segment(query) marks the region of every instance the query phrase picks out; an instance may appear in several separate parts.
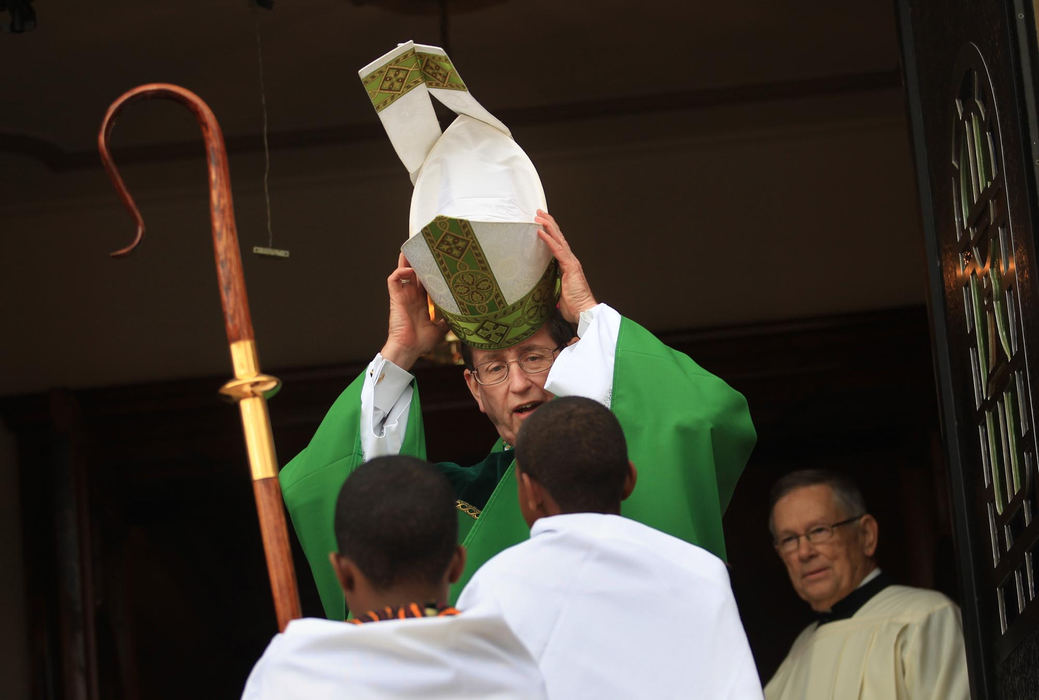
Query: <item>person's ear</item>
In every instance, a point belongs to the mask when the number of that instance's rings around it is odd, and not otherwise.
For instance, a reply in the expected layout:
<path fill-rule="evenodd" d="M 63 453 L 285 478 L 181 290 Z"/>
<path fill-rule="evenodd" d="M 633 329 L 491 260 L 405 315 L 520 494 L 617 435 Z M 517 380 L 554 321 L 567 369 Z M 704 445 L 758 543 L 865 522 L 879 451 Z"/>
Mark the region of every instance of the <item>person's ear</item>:
<path fill-rule="evenodd" d="M 467 557 L 467 552 L 464 546 L 458 544 L 455 548 L 447 569 L 447 582 L 452 585 L 459 580 L 464 570 Z"/>
<path fill-rule="evenodd" d="M 464 377 L 468 387 L 474 399 L 477 403 L 481 413 L 486 413 L 482 399 L 481 386 L 476 380 L 475 376 L 471 370 L 467 369 L 464 372 Z"/>
<path fill-rule="evenodd" d="M 541 514 L 544 498 L 543 487 L 524 472 L 517 470 L 517 476 L 518 494 L 520 501 L 526 512 L 537 514 Z"/>
<path fill-rule="evenodd" d="M 621 499 L 622 501 L 627 499 L 633 491 L 636 485 L 638 475 L 636 466 L 629 460 L 628 465 L 628 472 L 625 478 Z"/>
<path fill-rule="evenodd" d="M 349 594 L 353 592 L 357 585 L 357 571 L 355 566 L 351 560 L 337 552 L 334 551 L 329 553 L 329 559 L 338 581 L 345 594 Z"/>
<path fill-rule="evenodd" d="M 866 556 L 872 558 L 876 551 L 878 541 L 879 527 L 877 520 L 871 514 L 866 514 L 862 518 L 860 523 L 863 551 Z"/>
<path fill-rule="evenodd" d="M 519 469 L 517 464 L 516 471 L 517 499 L 521 515 L 528 528 L 532 526 L 537 516 L 529 510 L 529 489 L 530 481 L 528 477 L 525 481 L 524 474 Z"/>

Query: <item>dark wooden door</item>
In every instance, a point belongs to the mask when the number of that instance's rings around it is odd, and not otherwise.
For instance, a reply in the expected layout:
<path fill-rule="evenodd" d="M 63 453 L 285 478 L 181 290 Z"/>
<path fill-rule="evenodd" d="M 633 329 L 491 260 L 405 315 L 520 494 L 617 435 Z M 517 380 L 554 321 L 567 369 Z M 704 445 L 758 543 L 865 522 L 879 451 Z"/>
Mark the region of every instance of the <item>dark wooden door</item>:
<path fill-rule="evenodd" d="M 1039 694 L 1039 617 L 1035 558 L 1039 556 L 1039 523 L 1036 518 L 1036 383 L 1039 378 L 1039 305 L 1036 271 L 1036 166 L 1038 159 L 1034 86 L 1036 22 L 1033 4 L 1022 0 L 898 0 L 903 62 L 929 268 L 929 307 L 946 455 L 949 461 L 967 651 L 973 697 L 1036 698 Z"/>

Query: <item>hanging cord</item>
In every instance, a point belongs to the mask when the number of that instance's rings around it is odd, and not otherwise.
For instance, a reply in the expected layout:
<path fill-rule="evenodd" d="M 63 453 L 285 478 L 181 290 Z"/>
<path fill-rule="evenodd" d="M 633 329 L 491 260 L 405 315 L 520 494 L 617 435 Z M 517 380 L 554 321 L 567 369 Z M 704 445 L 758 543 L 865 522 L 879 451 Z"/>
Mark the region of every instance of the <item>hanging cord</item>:
<path fill-rule="evenodd" d="M 253 253 L 260 255 L 285 259 L 289 258 L 289 251 L 273 248 L 273 237 L 271 207 L 271 202 L 269 188 L 270 158 L 268 136 L 268 119 L 261 34 L 257 4 L 252 6 L 256 38 L 260 94 L 262 113 L 262 135 L 264 154 L 264 195 L 266 211 L 266 225 L 268 236 L 268 246 L 253 246 Z"/>

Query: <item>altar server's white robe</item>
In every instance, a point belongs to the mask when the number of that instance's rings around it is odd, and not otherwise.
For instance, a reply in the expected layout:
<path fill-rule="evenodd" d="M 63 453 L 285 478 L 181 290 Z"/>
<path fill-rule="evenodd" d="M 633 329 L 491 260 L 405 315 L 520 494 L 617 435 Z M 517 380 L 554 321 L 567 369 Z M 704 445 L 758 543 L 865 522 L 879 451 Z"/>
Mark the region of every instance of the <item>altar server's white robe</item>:
<path fill-rule="evenodd" d="M 535 521 L 529 540 L 502 551 L 479 569 L 461 594 L 458 605 L 462 610 L 500 611 L 540 665 L 550 698 L 711 698 L 762 698 L 761 687 L 723 562 L 705 550 L 621 516 L 583 513 L 545 517 Z"/>
<path fill-rule="evenodd" d="M 902 586 L 888 586 L 865 603 L 852 617 L 819 626 L 813 622 L 800 634 L 764 691 L 768 700 L 820 700 L 833 698 L 843 700 L 967 700 L 969 692 L 963 636 L 959 611 L 956 605 L 940 592 Z"/>
<path fill-rule="evenodd" d="M 365 623 L 361 625 L 311 618 L 293 620 L 283 633 L 276 635 L 249 675 L 242 700 L 312 700 L 388 698 L 442 699 L 485 698 L 521 700 L 545 698 L 543 682 L 533 659 L 499 616 L 462 613 L 456 616 L 416 618 Z"/>

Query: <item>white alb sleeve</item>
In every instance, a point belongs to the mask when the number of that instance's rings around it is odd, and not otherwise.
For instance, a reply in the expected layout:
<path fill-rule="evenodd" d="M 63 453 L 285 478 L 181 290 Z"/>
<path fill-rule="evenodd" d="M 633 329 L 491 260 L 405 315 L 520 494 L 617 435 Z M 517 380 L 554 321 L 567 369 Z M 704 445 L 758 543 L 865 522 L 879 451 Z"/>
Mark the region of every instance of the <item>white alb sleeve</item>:
<path fill-rule="evenodd" d="M 579 319 L 578 331 L 579 341 L 561 351 L 554 363 L 546 380 L 545 389 L 557 396 L 581 396 L 593 399 L 607 407 L 611 406 L 614 363 L 621 319 L 620 313 L 601 302 L 593 308 L 583 311 Z"/>
<path fill-rule="evenodd" d="M 415 376 L 378 354 L 366 368 L 361 394 L 360 441 L 365 460 L 380 456 L 398 454 L 402 445 L 407 425 L 413 391 L 411 383 Z"/>

